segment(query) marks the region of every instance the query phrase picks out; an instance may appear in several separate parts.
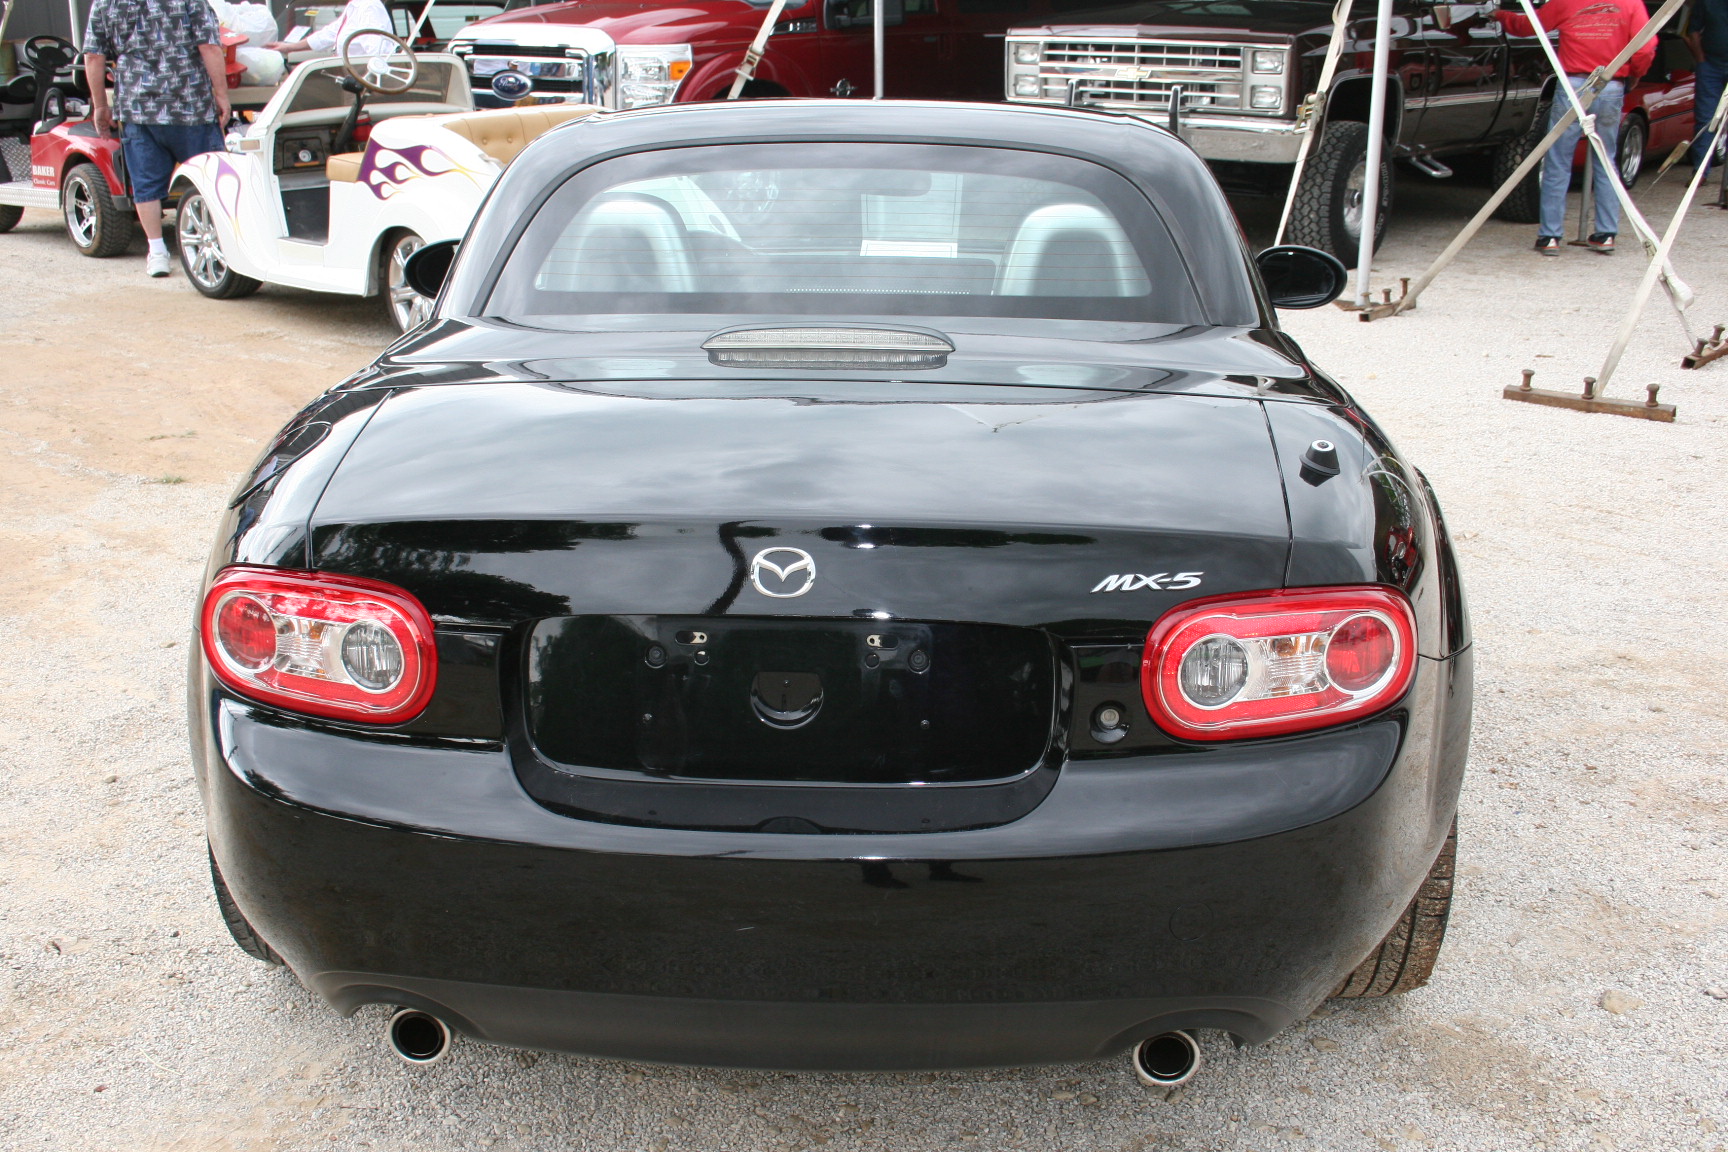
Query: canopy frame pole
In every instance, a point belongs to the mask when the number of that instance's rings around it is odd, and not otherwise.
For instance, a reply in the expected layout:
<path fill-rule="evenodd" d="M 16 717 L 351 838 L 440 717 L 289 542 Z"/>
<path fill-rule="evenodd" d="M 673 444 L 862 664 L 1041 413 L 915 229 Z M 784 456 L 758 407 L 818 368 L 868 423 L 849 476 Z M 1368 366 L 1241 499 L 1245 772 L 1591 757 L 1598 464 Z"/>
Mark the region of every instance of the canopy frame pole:
<path fill-rule="evenodd" d="M 874 75 L 874 89 L 873 100 L 883 100 L 885 90 L 884 73 L 886 13 L 885 8 L 886 0 L 871 0 L 873 17 L 872 34 L 872 44 Z"/>
<path fill-rule="evenodd" d="M 1384 138 L 1386 91 L 1389 68 L 1390 34 L 1392 0 L 1379 0 L 1376 22 L 1368 131 L 1369 135 L 1365 170 L 1356 280 L 1356 301 L 1359 308 L 1369 308 L 1371 264 L 1379 220 L 1379 203 L 1381 195 L 1381 166 L 1384 153 Z"/>
<path fill-rule="evenodd" d="M 1391 314 L 1395 315 L 1414 307 L 1419 296 L 1470 241 L 1516 187 L 1542 160 L 1575 118 L 1574 112 L 1568 109 L 1500 187 L 1423 273 L 1412 282 L 1408 291 L 1393 307 Z M 1682 4 L 1684 0 L 1664 0 L 1663 5 L 1611 62 L 1591 78 L 1580 95 L 1587 93 L 1592 100 L 1606 83 L 1606 78 L 1628 62 L 1633 54 L 1654 36 Z"/>

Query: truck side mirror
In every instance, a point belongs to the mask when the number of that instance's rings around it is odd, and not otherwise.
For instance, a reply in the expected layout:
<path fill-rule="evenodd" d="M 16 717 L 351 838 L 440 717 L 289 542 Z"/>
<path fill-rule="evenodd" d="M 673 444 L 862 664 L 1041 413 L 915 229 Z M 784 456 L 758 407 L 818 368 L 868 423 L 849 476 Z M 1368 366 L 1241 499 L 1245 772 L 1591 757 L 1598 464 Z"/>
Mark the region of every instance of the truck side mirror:
<path fill-rule="evenodd" d="M 459 244 L 458 240 L 445 240 L 424 245 L 409 256 L 404 265 L 403 272 L 405 283 L 416 293 L 429 299 L 436 298 L 447 277 Z"/>
<path fill-rule="evenodd" d="M 1271 303 L 1281 309 L 1308 309 L 1321 307 L 1337 299 L 1347 286 L 1348 273 L 1343 263 L 1329 253 L 1300 245 L 1284 245 L 1266 249 L 1257 256 L 1255 261 Z"/>

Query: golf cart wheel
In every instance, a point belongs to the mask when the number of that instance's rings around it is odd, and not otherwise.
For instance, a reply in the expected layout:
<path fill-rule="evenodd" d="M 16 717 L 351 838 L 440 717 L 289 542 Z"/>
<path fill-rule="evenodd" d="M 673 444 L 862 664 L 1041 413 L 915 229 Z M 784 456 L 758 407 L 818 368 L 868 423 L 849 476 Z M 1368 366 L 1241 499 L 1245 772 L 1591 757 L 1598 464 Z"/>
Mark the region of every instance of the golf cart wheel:
<path fill-rule="evenodd" d="M 1530 125 L 1520 136 L 1497 147 L 1492 154 L 1491 179 L 1496 190 L 1505 182 L 1548 132 L 1550 104 L 1545 101 L 1538 106 Z M 1537 164 L 1519 183 L 1493 212 L 1494 218 L 1508 222 L 1526 224 L 1537 223 L 1540 219 L 1541 182 L 1542 164 Z"/>
<path fill-rule="evenodd" d="M 0 206 L 0 233 L 4 233 L 13 229 L 21 220 L 23 211 L 22 207 L 11 205 Z"/>
<path fill-rule="evenodd" d="M 187 189 L 180 199 L 176 222 L 181 263 L 189 280 L 199 292 L 214 299 L 231 299 L 251 295 L 261 286 L 260 281 L 237 273 L 229 266 L 223 253 L 208 203 L 199 191 Z"/>
<path fill-rule="evenodd" d="M 109 183 L 95 164 L 85 163 L 74 167 L 65 176 L 61 194 L 63 214 L 68 235 L 80 252 L 86 256 L 104 258 L 121 254 L 129 247 L 132 237 L 132 216 L 115 206 Z"/>
<path fill-rule="evenodd" d="M 381 294 L 391 319 L 400 333 L 407 333 L 418 327 L 431 316 L 434 301 L 419 294 L 406 281 L 405 268 L 408 258 L 425 245 L 425 241 L 414 232 L 399 232 L 387 241 L 382 257 L 381 282 L 383 286 Z"/>
<path fill-rule="evenodd" d="M 1634 112 L 1623 119 L 1619 130 L 1616 148 L 1616 162 L 1623 185 L 1629 190 L 1635 186 L 1642 172 L 1644 157 L 1648 144 L 1648 128 L 1641 114 Z"/>
<path fill-rule="evenodd" d="M 283 966 L 283 960 L 262 938 L 246 919 L 233 900 L 212 853 L 208 853 L 213 888 L 219 911 L 236 945 L 245 953 L 255 959 L 274 966 Z"/>
<path fill-rule="evenodd" d="M 1365 205 L 1369 127 L 1363 122 L 1340 120 L 1329 123 L 1307 163 L 1293 206 L 1287 237 L 1289 243 L 1319 248 L 1353 266 L 1357 259 Z M 1377 249 L 1384 237 L 1392 202 L 1392 170 L 1389 155 L 1383 154 L 1381 162 L 1379 208 L 1376 218 L 1374 245 Z"/>
<path fill-rule="evenodd" d="M 1336 998 L 1376 998 L 1401 994 L 1426 985 L 1431 975 L 1444 939 L 1453 892 L 1456 840 L 1456 818 L 1442 847 L 1415 898 L 1379 946 L 1370 954 L 1333 994 Z"/>

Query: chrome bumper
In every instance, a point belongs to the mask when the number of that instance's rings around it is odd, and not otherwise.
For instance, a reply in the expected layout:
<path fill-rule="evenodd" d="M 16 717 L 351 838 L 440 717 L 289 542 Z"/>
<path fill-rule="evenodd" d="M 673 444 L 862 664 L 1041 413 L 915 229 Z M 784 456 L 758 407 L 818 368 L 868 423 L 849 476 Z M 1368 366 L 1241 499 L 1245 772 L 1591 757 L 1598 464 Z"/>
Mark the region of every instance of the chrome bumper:
<path fill-rule="evenodd" d="M 1199 156 L 1210 161 L 1233 161 L 1278 164 L 1295 163 L 1302 139 L 1293 121 L 1253 121 L 1242 119 L 1186 115 L 1181 120 L 1181 136 Z M 1145 115 L 1146 120 L 1167 126 L 1167 116 Z"/>

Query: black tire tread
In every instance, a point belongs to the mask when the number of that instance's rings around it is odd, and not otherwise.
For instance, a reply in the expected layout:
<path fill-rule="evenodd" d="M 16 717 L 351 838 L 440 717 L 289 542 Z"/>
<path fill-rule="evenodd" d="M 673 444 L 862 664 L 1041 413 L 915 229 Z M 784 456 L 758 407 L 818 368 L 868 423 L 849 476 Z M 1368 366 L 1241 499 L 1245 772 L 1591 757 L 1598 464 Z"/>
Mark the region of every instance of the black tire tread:
<path fill-rule="evenodd" d="M 0 233 L 10 232 L 20 221 L 23 213 L 23 207 L 14 205 L 0 206 Z"/>
<path fill-rule="evenodd" d="M 94 163 L 77 164 L 64 175 L 63 184 L 70 181 L 75 174 L 90 181 L 97 214 L 96 234 L 93 245 L 83 254 L 95 258 L 107 258 L 122 254 L 130 247 L 133 234 L 133 217 L 116 206 L 106 178 Z"/>
<path fill-rule="evenodd" d="M 1307 161 L 1292 209 L 1285 241 L 1326 250 L 1352 267 L 1357 259 L 1357 242 L 1345 232 L 1338 201 L 1348 174 L 1367 152 L 1368 125 L 1359 121 L 1329 121 Z M 1386 209 L 1378 214 L 1376 222 L 1375 248 L 1383 241 L 1391 206 L 1392 171 L 1389 158 L 1382 159 L 1383 201 Z"/>
<path fill-rule="evenodd" d="M 1491 164 L 1491 180 L 1495 190 L 1502 186 L 1521 162 L 1547 133 L 1550 104 L 1545 100 L 1538 107 L 1531 124 L 1522 135 L 1494 149 Z M 1493 212 L 1493 218 L 1512 223 L 1531 224 L 1540 222 L 1541 176 L 1542 167 L 1539 163 Z"/>
<path fill-rule="evenodd" d="M 244 952 L 253 958 L 273 966 L 283 966 L 283 960 L 253 928 L 235 904 L 211 852 L 209 859 L 213 888 L 220 913 L 236 945 Z"/>
<path fill-rule="evenodd" d="M 1380 945 L 1358 966 L 1333 995 L 1341 999 L 1376 998 L 1402 994 L 1428 984 L 1445 936 L 1454 887 L 1457 827 L 1456 818 L 1428 874 L 1411 903 Z"/>

